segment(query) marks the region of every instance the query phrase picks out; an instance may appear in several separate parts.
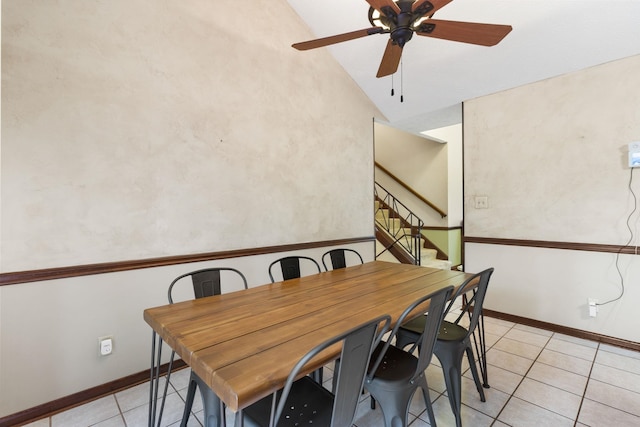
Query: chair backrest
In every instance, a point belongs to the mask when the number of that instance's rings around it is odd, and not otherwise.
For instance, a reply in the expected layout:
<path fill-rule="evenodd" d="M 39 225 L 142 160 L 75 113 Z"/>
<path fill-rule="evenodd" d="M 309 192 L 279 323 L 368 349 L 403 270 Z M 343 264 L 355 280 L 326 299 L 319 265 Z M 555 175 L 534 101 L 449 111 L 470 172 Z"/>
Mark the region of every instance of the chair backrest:
<path fill-rule="evenodd" d="M 330 339 L 315 347 L 302 357 L 292 369 L 287 379 L 275 411 L 272 411 L 272 419 L 270 425 L 276 425 L 284 409 L 291 388 L 301 369 L 320 353 L 329 347 L 342 341 L 342 348 L 338 370 L 334 375 L 338 375 L 338 379 L 335 394 L 331 425 L 333 427 L 351 426 L 353 422 L 360 397 L 369 360 L 379 337 L 388 330 L 391 320 L 390 316 L 386 315 L 374 319 Z"/>
<path fill-rule="evenodd" d="M 469 325 L 467 328 L 467 337 L 473 333 L 478 323 L 479 318 L 482 313 L 482 309 L 490 278 L 495 268 L 489 268 L 475 274 L 465 281 L 456 291 L 446 308 L 444 314 L 446 316 L 458 299 L 463 299 L 462 303 L 461 312 L 456 319 L 452 323 L 458 324 L 465 314 L 469 315 Z"/>
<path fill-rule="evenodd" d="M 248 289 L 247 281 L 244 275 L 237 269 L 225 267 L 210 268 L 202 269 L 183 274 L 174 279 L 170 285 L 168 291 L 168 299 L 170 304 L 173 304 L 173 291 L 174 285 L 184 278 L 191 277 L 193 287 L 194 295 L 196 299 L 209 296 L 218 295 L 222 294 L 221 273 L 227 271 L 238 276 L 241 279 L 244 289 Z"/>
<path fill-rule="evenodd" d="M 418 362 L 414 373 L 411 380 L 413 381 L 424 373 L 430 363 L 433 352 L 433 350 L 444 315 L 445 306 L 453 291 L 454 287 L 450 286 L 438 290 L 418 299 L 408 306 L 399 317 L 397 322 L 390 335 L 387 339 L 383 348 L 380 352 L 377 359 L 369 371 L 368 378 L 373 378 L 392 340 L 408 315 L 416 315 L 415 311 L 418 307 L 423 306 L 429 301 L 428 314 L 424 325 L 424 329 L 417 343 L 414 345 L 421 349 L 418 354 Z"/>
<path fill-rule="evenodd" d="M 276 282 L 273 274 L 273 270 L 277 263 L 280 265 L 283 280 L 287 280 L 301 277 L 301 261 L 314 265 L 319 274 L 321 271 L 319 264 L 312 258 L 304 256 L 289 256 L 278 259 L 270 264 L 268 270 L 269 276 L 272 283 Z"/>
<path fill-rule="evenodd" d="M 357 255 L 357 257 L 362 265 L 364 263 L 362 258 L 360 254 L 356 251 L 352 249 L 344 248 L 339 248 L 337 249 L 333 249 L 323 254 L 321 259 L 324 267 L 326 271 L 330 271 L 327 262 L 330 258 L 331 262 L 331 269 L 336 269 L 345 268 L 347 265 L 346 259 L 346 255 L 351 253 L 355 254 L 351 258 L 355 260 Z"/>

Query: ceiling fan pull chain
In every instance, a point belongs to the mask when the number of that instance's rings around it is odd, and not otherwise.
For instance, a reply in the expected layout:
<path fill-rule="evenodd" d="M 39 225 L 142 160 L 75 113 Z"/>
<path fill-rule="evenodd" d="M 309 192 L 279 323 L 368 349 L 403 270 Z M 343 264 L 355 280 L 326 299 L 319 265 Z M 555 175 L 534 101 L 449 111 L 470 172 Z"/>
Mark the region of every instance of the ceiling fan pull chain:
<path fill-rule="evenodd" d="M 401 89 L 400 87 L 401 93 L 400 98 L 400 102 L 403 103 L 403 62 L 402 60 L 400 64 L 401 76 Z"/>
<path fill-rule="evenodd" d="M 394 84 L 393 73 L 391 76 L 391 96 L 394 96 Z"/>

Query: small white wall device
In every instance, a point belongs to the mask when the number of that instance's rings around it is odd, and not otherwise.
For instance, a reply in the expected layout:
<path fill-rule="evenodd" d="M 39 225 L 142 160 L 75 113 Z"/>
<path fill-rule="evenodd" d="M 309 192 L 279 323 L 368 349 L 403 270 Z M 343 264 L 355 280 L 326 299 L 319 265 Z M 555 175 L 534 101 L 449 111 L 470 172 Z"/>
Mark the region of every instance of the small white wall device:
<path fill-rule="evenodd" d="M 640 167 L 640 141 L 635 141 L 628 144 L 629 152 L 628 158 L 629 160 L 629 168 L 635 168 Z"/>

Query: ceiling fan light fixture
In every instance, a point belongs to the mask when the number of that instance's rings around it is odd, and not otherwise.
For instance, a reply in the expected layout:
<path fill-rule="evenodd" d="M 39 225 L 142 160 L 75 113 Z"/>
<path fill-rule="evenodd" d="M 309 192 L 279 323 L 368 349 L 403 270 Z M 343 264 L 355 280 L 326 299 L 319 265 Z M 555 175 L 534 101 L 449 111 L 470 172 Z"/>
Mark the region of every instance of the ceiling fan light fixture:
<path fill-rule="evenodd" d="M 425 16 L 423 16 L 419 18 L 412 24 L 412 28 L 418 31 L 421 25 L 421 24 L 429 19 L 429 17 Z"/>
<path fill-rule="evenodd" d="M 386 30 L 390 29 L 390 26 L 388 24 L 388 17 L 384 16 L 377 10 L 372 7 L 370 7 L 368 15 L 369 21 L 373 26 L 384 28 Z"/>

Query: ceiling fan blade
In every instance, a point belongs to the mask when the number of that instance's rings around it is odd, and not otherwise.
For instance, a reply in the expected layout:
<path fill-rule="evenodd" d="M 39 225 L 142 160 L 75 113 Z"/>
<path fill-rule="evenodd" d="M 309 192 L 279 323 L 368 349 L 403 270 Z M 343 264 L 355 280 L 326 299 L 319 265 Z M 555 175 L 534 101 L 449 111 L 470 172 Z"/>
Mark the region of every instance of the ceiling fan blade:
<path fill-rule="evenodd" d="M 500 42 L 513 28 L 509 25 L 488 24 L 432 19 L 428 19 L 422 23 L 415 33 L 419 35 L 485 46 L 493 46 Z"/>
<path fill-rule="evenodd" d="M 326 46 L 367 36 L 384 32 L 384 29 L 380 27 L 373 27 L 364 29 L 342 34 L 321 38 L 303 42 L 296 43 L 291 46 L 298 50 L 307 50 Z"/>
<path fill-rule="evenodd" d="M 452 1 L 453 0 L 417 0 L 412 6 L 412 12 L 416 12 L 419 8 L 424 7 L 429 9 L 425 13 L 429 15 L 433 14 L 438 10 Z M 433 7 L 432 9 L 425 3 L 430 3 Z"/>
<path fill-rule="evenodd" d="M 389 39 L 378 71 L 376 76 L 378 78 L 393 74 L 397 71 L 398 65 L 399 65 L 403 49 L 398 44 L 394 44 L 392 40 Z"/>
<path fill-rule="evenodd" d="M 392 11 L 394 11 L 398 15 L 401 11 L 398 5 L 392 0 L 366 0 L 370 5 L 370 6 L 379 11 L 383 14 L 385 14 L 382 9 L 386 6 L 386 7 L 390 7 Z"/>

